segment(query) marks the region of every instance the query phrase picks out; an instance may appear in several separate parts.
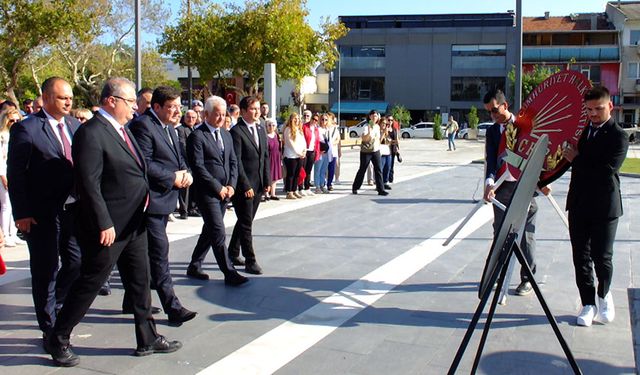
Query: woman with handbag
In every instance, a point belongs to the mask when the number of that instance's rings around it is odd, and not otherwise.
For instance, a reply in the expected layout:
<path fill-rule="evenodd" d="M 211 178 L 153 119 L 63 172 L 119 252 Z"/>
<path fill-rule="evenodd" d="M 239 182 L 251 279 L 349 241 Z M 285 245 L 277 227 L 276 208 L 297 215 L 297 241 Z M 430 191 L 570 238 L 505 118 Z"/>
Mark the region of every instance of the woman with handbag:
<path fill-rule="evenodd" d="M 306 144 L 304 136 L 301 131 L 300 116 L 296 113 L 292 113 L 284 126 L 283 137 L 284 144 L 283 155 L 283 161 L 286 169 L 284 185 L 286 195 L 286 199 L 296 199 L 304 197 L 297 192 L 298 180 L 306 151 Z"/>
<path fill-rule="evenodd" d="M 391 190 L 391 188 L 388 183 L 389 181 L 389 175 L 391 164 L 392 155 L 391 152 L 391 139 L 390 130 L 392 125 L 385 116 L 380 122 L 381 128 L 381 142 L 380 146 L 381 162 L 381 167 L 383 179 L 384 189 Z"/>
<path fill-rule="evenodd" d="M 369 124 L 363 129 L 363 133 L 361 139 L 360 162 L 359 168 L 354 180 L 352 187 L 352 194 L 358 194 L 358 190 L 361 186 L 368 166 L 370 163 L 373 165 L 376 188 L 378 195 L 385 196 L 389 194 L 384 188 L 381 166 L 380 146 L 381 132 L 379 124 L 380 116 L 377 111 L 373 110 L 369 114 Z"/>

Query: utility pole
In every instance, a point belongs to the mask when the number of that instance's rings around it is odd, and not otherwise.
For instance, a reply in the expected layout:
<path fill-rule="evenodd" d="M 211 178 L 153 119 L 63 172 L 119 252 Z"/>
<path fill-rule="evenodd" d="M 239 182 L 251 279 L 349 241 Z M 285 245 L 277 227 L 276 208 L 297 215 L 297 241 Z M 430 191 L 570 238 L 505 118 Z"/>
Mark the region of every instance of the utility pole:
<path fill-rule="evenodd" d="M 187 108 L 191 108 L 193 98 L 192 93 L 193 88 L 192 73 L 190 61 L 187 67 L 188 81 L 188 101 Z M 190 0 L 187 0 L 187 17 L 189 24 L 191 21 L 190 19 L 191 15 L 191 11 Z"/>
<path fill-rule="evenodd" d="M 522 10 L 522 0 L 516 0 L 516 12 L 515 16 L 516 26 L 515 30 L 516 34 L 516 57 L 514 93 L 514 101 L 513 106 L 516 111 L 513 113 L 518 113 L 522 104 L 522 46 L 523 40 L 522 25 L 523 21 Z"/>
<path fill-rule="evenodd" d="M 136 89 L 139 90 L 142 88 L 141 67 L 142 56 L 141 55 L 141 32 L 140 27 L 141 23 L 140 8 L 140 0 L 135 0 L 135 57 L 135 79 Z"/>

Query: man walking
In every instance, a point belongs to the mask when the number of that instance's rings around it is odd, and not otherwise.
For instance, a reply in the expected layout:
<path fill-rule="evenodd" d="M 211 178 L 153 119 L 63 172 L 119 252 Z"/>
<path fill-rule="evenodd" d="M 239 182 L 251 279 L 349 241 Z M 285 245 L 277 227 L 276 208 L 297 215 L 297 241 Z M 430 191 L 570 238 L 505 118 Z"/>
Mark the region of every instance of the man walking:
<path fill-rule="evenodd" d="M 147 172 L 150 190 L 150 199 L 146 217 L 151 278 L 170 323 L 180 324 L 194 318 L 196 313 L 183 307 L 175 293 L 169 267 L 169 242 L 166 230 L 169 215 L 174 212 L 178 199 L 179 189 L 188 188 L 193 180 L 181 155 L 178 138 L 174 127 L 181 119 L 180 91 L 172 87 L 160 86 L 154 90 L 151 101 L 151 107 L 142 115 L 137 117 L 130 123 L 129 127 L 137 142 L 147 165 Z M 130 300 L 125 294 L 124 310 L 129 310 Z"/>
<path fill-rule="evenodd" d="M 73 97 L 71 86 L 63 78 L 51 77 L 42 83 L 43 105 L 41 110 L 11 127 L 8 153 L 7 170 L 8 188 L 16 226 L 25 236 L 29 249 L 32 292 L 37 321 L 44 338 L 56 322 L 56 311 L 60 309 L 71 285 L 80 273 L 81 253 L 74 234 L 74 223 L 77 206 L 77 194 L 73 188 L 74 182 L 72 152 L 73 135 L 79 127 L 79 122 L 70 115 Z M 59 260 L 62 266 L 58 268 Z"/>
<path fill-rule="evenodd" d="M 229 246 L 229 255 L 234 265 L 245 265 L 245 271 L 254 274 L 261 274 L 262 270 L 256 260 L 252 239 L 252 225 L 263 192 L 269 193 L 271 184 L 270 177 L 270 167 L 266 131 L 259 125 L 260 103 L 256 97 L 249 96 L 243 98 L 240 103 L 241 116 L 236 125 L 230 130 L 233 140 L 234 148 L 238 162 L 238 170 L 237 193 L 231 197 L 237 218 Z M 239 258 L 241 248 L 245 260 Z"/>
<path fill-rule="evenodd" d="M 101 107 L 92 118 L 79 129 L 74 138 L 73 156 L 79 198 L 79 213 L 77 233 L 83 256 L 81 274 L 72 287 L 46 343 L 46 348 L 57 366 L 73 367 L 79 363 L 79 358 L 71 349 L 69 341 L 72 330 L 83 318 L 113 267 L 117 263 L 125 290 L 131 297 L 137 345 L 135 355 L 144 356 L 155 353 L 169 353 L 177 350 L 183 345 L 177 341 L 169 341 L 157 334 L 155 324 L 151 314 L 151 303 L 149 283 L 149 264 L 147 252 L 147 237 L 143 214 L 149 199 L 145 162 L 140 149 L 124 125 L 132 119 L 136 104 L 134 84 L 124 78 L 109 78 L 101 91 Z"/>
<path fill-rule="evenodd" d="M 583 96 L 590 122 L 590 127 L 585 127 L 576 146 L 569 145 L 564 152 L 564 157 L 572 163 L 571 178 L 566 205 L 569 215 L 569 228 L 577 286 L 583 307 L 577 318 L 577 326 L 591 326 L 594 318 L 602 323 L 614 321 L 615 311 L 610 289 L 613 271 L 612 257 L 614 241 L 619 217 L 623 214 L 622 202 L 620 190 L 619 170 L 626 156 L 628 145 L 627 135 L 611 116 L 613 106 L 608 89 L 604 87 L 594 87 Z M 594 269 L 598 280 L 597 293 L 599 303 L 596 307 L 596 289 L 593 276 Z"/>

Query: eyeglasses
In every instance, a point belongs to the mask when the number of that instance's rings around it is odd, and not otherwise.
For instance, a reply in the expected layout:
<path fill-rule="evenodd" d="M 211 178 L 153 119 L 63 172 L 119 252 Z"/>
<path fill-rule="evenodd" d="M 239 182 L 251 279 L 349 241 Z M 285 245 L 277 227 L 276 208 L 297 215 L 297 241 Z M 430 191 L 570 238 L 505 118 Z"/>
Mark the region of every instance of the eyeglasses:
<path fill-rule="evenodd" d="M 502 104 L 500 104 L 496 107 L 494 107 L 490 109 L 487 109 L 487 112 L 495 114 L 498 114 L 500 111 L 500 106 L 501 108 Z"/>
<path fill-rule="evenodd" d="M 312 116 L 308 114 L 304 114 L 303 117 L 305 118 L 309 118 Z"/>
<path fill-rule="evenodd" d="M 135 104 L 136 103 L 136 99 L 127 99 L 123 97 L 119 96 L 113 95 L 114 98 L 120 99 L 122 100 L 131 106 Z"/>

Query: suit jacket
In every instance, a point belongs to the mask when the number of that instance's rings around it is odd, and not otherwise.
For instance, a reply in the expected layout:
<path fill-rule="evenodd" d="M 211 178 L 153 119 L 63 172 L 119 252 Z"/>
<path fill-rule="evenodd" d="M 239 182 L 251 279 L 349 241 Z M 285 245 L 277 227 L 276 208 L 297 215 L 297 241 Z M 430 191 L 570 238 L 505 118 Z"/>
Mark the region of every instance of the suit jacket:
<path fill-rule="evenodd" d="M 224 149 L 222 153 L 212 134 L 207 126 L 204 124 L 197 129 L 193 131 L 187 140 L 187 153 L 190 166 L 191 165 L 195 183 L 197 187 L 196 192 L 196 197 L 198 201 L 203 199 L 208 200 L 219 200 L 219 193 L 224 186 L 229 186 L 236 187 L 238 176 L 238 165 L 231 135 L 227 130 L 221 128 L 219 131 L 223 141 Z"/>
<path fill-rule="evenodd" d="M 169 125 L 168 127 L 172 142 L 170 144 L 160 120 L 148 109 L 144 115 L 139 116 L 132 120 L 129 127 L 141 150 L 148 169 L 147 173 L 150 190 L 150 200 L 147 212 L 151 214 L 168 215 L 175 210 L 178 197 L 179 189 L 174 186 L 175 178 L 175 172 L 179 170 L 186 170 L 187 166 L 180 152 L 178 136 L 173 126 Z"/>
<path fill-rule="evenodd" d="M 237 187 L 235 196 L 240 197 L 247 191 L 252 188 L 257 196 L 262 194 L 263 189 L 271 184 L 269 158 L 266 133 L 263 127 L 257 126 L 259 141 L 259 148 L 256 144 L 253 136 L 243 118 L 239 118 L 238 123 L 230 130 L 233 140 L 234 148 L 238 162 L 238 176 Z"/>
<path fill-rule="evenodd" d="M 74 185 L 73 166 L 64 156 L 62 145 L 56 136 L 43 110 L 14 125 L 10 131 L 10 139 L 8 148 L 7 177 L 9 184 L 9 191 L 13 214 L 15 220 L 30 217 L 52 216 L 60 212 Z M 76 119 L 70 116 L 65 116 L 65 122 L 72 136 L 81 125 Z"/>
<path fill-rule="evenodd" d="M 114 226 L 116 233 L 116 241 L 140 229 L 143 225 L 145 204 L 149 190 L 146 175 L 146 168 L 141 150 L 129 130 L 125 128 L 138 156 L 133 154 L 122 137 L 107 119 L 97 112 L 94 117 L 83 125 L 75 134 L 72 151 L 76 175 L 80 206 L 80 213 L 78 219 L 78 236 L 97 242 L 99 238 L 99 232 Z"/>
<path fill-rule="evenodd" d="M 181 155 L 186 164 L 190 166 L 186 151 L 186 146 L 187 140 L 189 136 L 195 128 L 195 125 L 192 129 L 185 125 L 181 125 L 175 128 L 175 129 L 178 136 L 180 148 Z"/>
<path fill-rule="evenodd" d="M 487 129 L 485 143 L 485 159 L 486 163 L 485 170 L 485 179 L 491 178 L 495 181 L 498 170 L 502 163 L 502 161 L 498 159 L 498 151 L 502 134 L 500 131 L 500 123 L 495 123 Z"/>
<path fill-rule="evenodd" d="M 585 128 L 578 142 L 578 155 L 573 159 L 570 185 L 567 197 L 566 209 L 587 217 L 600 219 L 617 218 L 623 214 L 620 186 L 619 170 L 626 156 L 628 148 L 628 137 L 622 129 L 613 119 L 609 119 L 597 132 L 593 138 L 588 141 L 589 129 Z"/>

